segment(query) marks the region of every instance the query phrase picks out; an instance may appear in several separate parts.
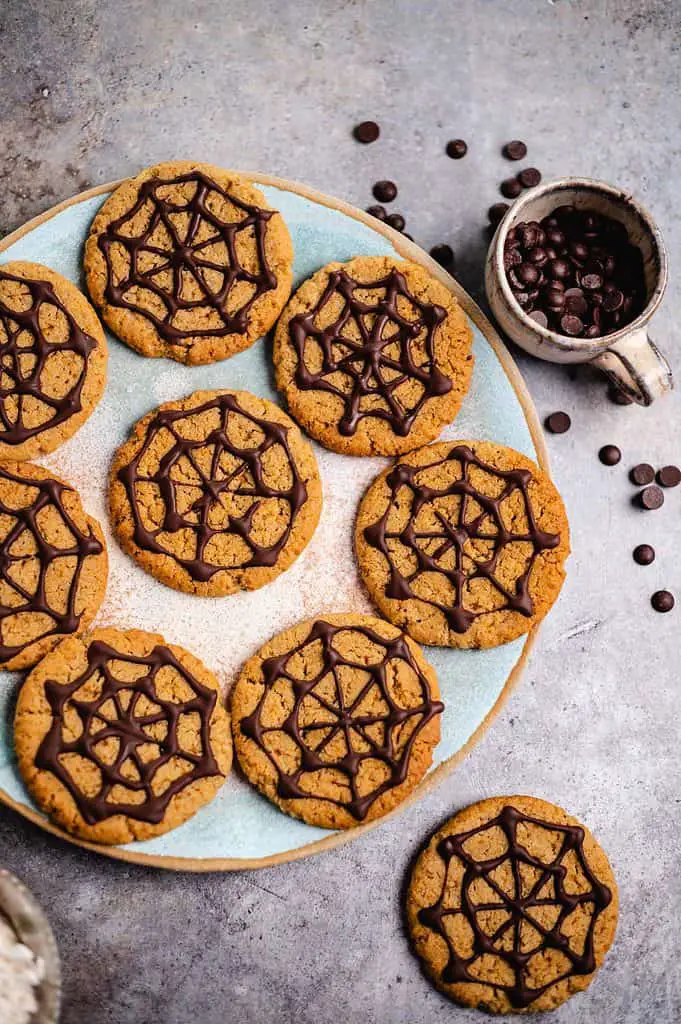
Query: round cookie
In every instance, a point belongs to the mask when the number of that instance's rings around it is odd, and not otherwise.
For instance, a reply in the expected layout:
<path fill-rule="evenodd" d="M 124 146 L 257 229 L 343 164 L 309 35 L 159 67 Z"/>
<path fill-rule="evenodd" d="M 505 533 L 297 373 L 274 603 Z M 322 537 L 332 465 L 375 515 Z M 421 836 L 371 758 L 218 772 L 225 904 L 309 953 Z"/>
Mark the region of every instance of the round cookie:
<path fill-rule="evenodd" d="M 272 638 L 246 663 L 232 692 L 231 705 L 235 752 L 246 777 L 282 810 L 311 824 L 330 829 L 349 828 L 385 815 L 408 796 L 432 764 L 432 752 L 440 737 L 439 716 L 443 709 L 435 673 L 416 644 L 385 621 L 367 615 L 343 614 L 310 619 Z"/>
<path fill-rule="evenodd" d="M 108 326 L 123 341 L 144 356 L 166 356 L 186 364 L 204 364 L 224 359 L 248 347 L 272 327 L 289 296 L 292 279 L 293 247 L 285 221 L 246 178 L 210 165 L 188 161 L 172 161 L 148 168 L 119 186 L 96 214 L 85 247 L 84 266 L 88 290 Z"/>
<path fill-rule="evenodd" d="M 76 490 L 41 467 L 26 463 L 1 463 L 0 468 L 0 667 L 9 670 L 25 669 L 33 665 L 67 635 L 82 632 L 90 625 L 104 597 L 108 571 L 108 560 L 103 533 L 98 522 L 85 513 Z"/>
<path fill-rule="evenodd" d="M 483 441 L 450 441 L 427 446 L 404 457 L 374 480 L 361 501 L 356 525 L 355 544 L 361 575 L 380 612 L 423 644 L 482 649 L 506 643 L 529 631 L 548 612 L 560 591 L 565 575 L 563 565 L 569 553 L 569 527 L 563 503 L 550 478 L 525 456 L 499 444 Z"/>
<path fill-rule="evenodd" d="M 459 1004 L 493 1013 L 519 1013 L 553 1009 L 577 992 L 587 989 L 614 939 L 618 914 L 618 896 L 615 880 L 606 855 L 587 829 L 557 806 L 530 796 L 486 799 L 459 812 L 435 834 L 418 858 L 412 872 L 406 900 L 408 924 L 415 950 L 437 987 Z"/>
<path fill-rule="evenodd" d="M 274 352 L 277 385 L 286 398 L 291 414 L 308 433 L 333 451 L 354 455 L 391 455 L 411 450 L 437 437 L 444 425 L 454 419 L 470 383 L 473 366 L 472 337 L 467 318 L 450 291 L 418 265 L 386 257 L 359 256 L 345 264 L 332 263 L 318 271 L 298 289 L 282 314 L 275 333 Z"/>
<path fill-rule="evenodd" d="M 0 461 L 23 461 L 51 452 L 74 434 L 90 415 L 102 396 L 106 382 L 107 349 L 103 328 L 89 302 L 71 282 L 51 269 L 35 263 L 16 261 L 0 265 Z"/>
<path fill-rule="evenodd" d="M 318 525 L 322 501 L 321 483 L 312 449 L 292 420 L 274 404 L 243 391 L 196 392 L 184 400 L 165 404 L 139 421 L 115 456 L 110 479 L 110 507 L 113 525 L 123 547 L 142 567 L 166 585 L 185 592 L 205 596 L 219 596 L 264 586 L 288 568 L 306 546 Z"/>
<path fill-rule="evenodd" d="M 196 657 L 153 633 L 105 628 L 85 636 L 66 639 L 29 674 L 19 693 L 14 725 L 15 745 L 20 773 L 37 804 L 58 824 L 76 836 L 98 843 L 114 845 L 161 835 L 186 821 L 214 797 L 231 769 L 232 750 L 229 716 L 224 708 L 217 680 Z"/>

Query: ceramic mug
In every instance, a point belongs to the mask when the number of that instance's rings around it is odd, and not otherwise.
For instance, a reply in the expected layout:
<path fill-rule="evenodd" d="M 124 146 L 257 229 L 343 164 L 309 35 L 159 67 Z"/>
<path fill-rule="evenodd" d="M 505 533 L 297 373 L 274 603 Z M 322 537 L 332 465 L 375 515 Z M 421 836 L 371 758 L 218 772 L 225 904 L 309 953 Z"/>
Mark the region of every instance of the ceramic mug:
<path fill-rule="evenodd" d="M 659 230 L 646 210 L 628 194 L 603 182 L 579 178 L 563 178 L 537 186 L 515 201 L 498 226 L 488 253 L 485 272 L 486 293 L 491 309 L 504 332 L 522 348 L 539 358 L 558 363 L 593 363 L 605 372 L 619 390 L 639 404 L 648 405 L 656 398 L 670 391 L 673 387 L 672 374 L 668 362 L 648 335 L 647 328 L 662 299 L 668 279 L 667 253 Z M 509 231 L 520 222 L 540 221 L 560 205 L 569 205 L 603 214 L 623 223 L 633 244 L 640 248 L 643 256 L 647 301 L 645 308 L 635 320 L 615 332 L 593 339 L 569 337 L 540 326 L 523 311 L 514 298 L 504 270 L 504 245 Z"/>

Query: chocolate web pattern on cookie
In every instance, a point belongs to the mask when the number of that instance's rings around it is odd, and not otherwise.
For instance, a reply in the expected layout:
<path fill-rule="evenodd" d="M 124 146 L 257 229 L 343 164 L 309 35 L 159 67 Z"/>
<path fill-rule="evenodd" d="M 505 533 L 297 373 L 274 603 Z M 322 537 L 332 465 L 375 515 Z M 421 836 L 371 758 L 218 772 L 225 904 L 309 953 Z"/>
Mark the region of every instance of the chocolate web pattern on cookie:
<path fill-rule="evenodd" d="M 542 531 L 537 525 L 528 490 L 533 474 L 525 468 L 500 470 L 478 458 L 468 446 L 456 445 L 443 459 L 424 465 L 410 465 L 399 463 L 385 480 L 391 492 L 389 504 L 378 521 L 365 528 L 364 536 L 368 544 L 381 552 L 388 562 L 389 578 L 385 588 L 385 596 L 400 601 L 415 599 L 435 607 L 443 614 L 452 630 L 460 634 L 465 633 L 477 616 L 484 614 L 465 607 L 465 587 L 476 578 L 488 580 L 504 599 L 503 609 L 514 610 L 530 618 L 535 609 L 528 587 L 532 570 L 539 552 L 559 546 L 561 536 Z M 525 569 L 517 578 L 514 592 L 504 586 L 495 574 L 501 553 L 508 543 L 529 542 L 533 550 Z M 413 585 L 423 573 L 437 573 L 449 580 L 453 593 L 451 603 L 443 603 L 414 591 Z M 435 530 L 419 531 L 414 524 L 420 511 L 434 500 L 452 496 L 460 496 L 456 520 L 450 511 L 433 506 L 439 525 Z M 453 461 L 461 462 L 462 477 L 440 488 L 417 482 L 420 473 Z M 527 531 L 515 532 L 505 525 L 501 506 L 516 490 L 521 494 L 528 526 Z M 469 481 L 469 469 L 472 465 L 504 482 L 503 490 L 497 498 L 487 497 Z M 402 530 L 389 530 L 389 518 L 402 488 L 409 488 L 411 505 L 408 523 Z M 399 544 L 408 550 L 416 567 L 405 575 L 397 568 L 390 542 Z M 470 541 L 489 541 L 493 547 L 489 557 L 476 557 L 471 551 Z M 471 499 L 483 510 L 469 518 Z M 442 561 L 453 549 L 454 565 L 448 568 Z M 464 557 L 470 561 L 470 565 L 464 566 Z M 436 546 L 430 553 L 426 548 Z"/>
<path fill-rule="evenodd" d="M 7 662 L 31 644 L 50 636 L 77 632 L 83 614 L 75 611 L 83 563 L 88 556 L 101 554 L 103 547 L 90 528 L 86 534 L 79 528 L 65 508 L 63 495 L 72 489 L 54 478 L 36 480 L 12 473 L 7 466 L 0 465 L 0 480 L 35 489 L 37 493 L 27 506 L 17 508 L 0 500 L 0 514 L 12 522 L 0 544 L 0 579 L 5 587 L 9 587 L 19 600 L 17 604 L 0 603 L 0 638 L 4 621 L 18 615 L 41 614 L 51 617 L 52 625 L 26 643 L 12 647 L 0 639 L 0 662 Z M 76 560 L 68 589 L 65 611 L 55 610 L 48 600 L 46 583 L 48 571 L 61 559 Z M 40 526 L 40 517 L 50 508 L 54 508 L 73 538 L 63 546 L 57 546 L 46 539 L 44 527 Z M 36 561 L 38 565 L 37 581 L 29 586 L 16 580 L 21 567 Z M 27 539 L 31 553 L 21 550 Z M 18 547 L 22 553 L 12 552 Z"/>
<path fill-rule="evenodd" d="M 394 268 L 384 279 L 367 283 L 355 281 L 343 268 L 331 272 L 325 291 L 310 313 L 295 315 L 289 323 L 289 332 L 298 359 L 294 381 L 301 390 L 325 391 L 341 399 L 344 410 L 337 426 L 342 436 L 354 435 L 362 419 L 369 417 L 385 420 L 397 436 L 407 436 L 418 414 L 429 399 L 451 392 L 453 382 L 436 366 L 434 349 L 437 328 L 446 318 L 446 309 L 435 304 L 422 302 L 411 293 L 404 275 Z M 316 318 L 336 295 L 343 299 L 343 309 L 334 323 L 321 329 L 316 324 Z M 321 348 L 323 362 L 319 371 L 311 371 L 305 356 L 309 338 Z M 406 382 L 415 382 L 423 389 L 417 400 L 408 406 L 396 391 Z M 398 312 L 397 302 L 400 297 L 405 298 L 418 313 L 416 320 L 409 320 Z M 358 291 L 381 290 L 386 294 L 373 303 L 359 300 L 354 293 Z M 355 340 L 346 329 L 350 325 L 355 325 L 362 341 Z M 349 389 L 343 387 L 334 379 L 343 375 Z M 416 341 L 425 331 L 425 337 L 415 352 Z"/>
<path fill-rule="evenodd" d="M 73 682 L 66 684 L 53 680 L 45 681 L 45 695 L 54 717 L 35 757 L 36 768 L 53 773 L 71 794 L 86 822 L 91 825 L 118 814 L 152 824 L 160 823 L 172 798 L 191 783 L 201 779 L 222 774 L 210 747 L 210 723 L 218 692 L 203 685 L 184 667 L 168 647 L 157 645 L 148 656 L 125 654 L 103 642 L 93 640 L 87 648 L 87 668 Z M 75 782 L 64 761 L 64 755 L 77 755 L 91 762 L 98 770 L 102 781 L 96 794 L 85 793 Z M 192 690 L 193 698 L 182 701 L 165 700 L 157 692 L 156 675 L 165 668 L 173 669 Z M 182 745 L 178 734 L 178 728 L 182 715 L 197 714 L 200 720 L 201 754 L 196 754 Z M 188 763 L 188 768 L 159 792 L 154 789 L 157 775 L 166 764 L 178 759 Z M 75 740 L 67 740 L 64 735 L 64 714 L 67 706 L 77 712 L 83 728 Z M 145 674 L 131 682 L 116 678 L 114 663 L 122 662 L 149 669 Z M 75 693 L 93 678 L 102 685 L 99 694 L 94 700 L 76 699 Z M 115 786 L 145 796 L 142 802 L 120 802 L 111 798 Z M 110 738 L 119 744 L 113 760 L 102 758 L 97 746 Z M 147 759 L 139 750 L 150 745 L 158 748 L 158 755 Z M 166 729 L 163 739 L 155 738 L 153 728 L 160 725 Z M 140 698 L 146 698 L 147 710 L 138 708 Z M 123 772 L 127 763 L 134 775 Z"/>
<path fill-rule="evenodd" d="M 222 337 L 233 333 L 242 334 L 248 329 L 250 309 L 261 296 L 277 286 L 277 277 L 268 262 L 265 247 L 267 223 L 276 211 L 261 208 L 238 198 L 198 169 L 171 179 L 150 178 L 140 184 L 135 204 L 120 217 L 110 222 L 97 241 L 107 267 L 105 297 L 109 304 L 136 312 L 151 322 L 161 337 L 169 343 L 180 344 L 195 337 Z M 221 326 L 180 328 L 173 322 L 178 314 L 207 309 L 214 311 L 221 320 Z M 243 232 L 253 236 L 258 267 L 255 273 L 241 265 L 237 250 L 237 238 Z M 211 193 L 220 196 L 244 215 L 240 220 L 224 221 L 210 206 Z M 164 189 L 188 183 L 195 186 L 191 198 L 183 202 L 174 202 L 158 193 Z M 140 289 L 152 292 L 162 303 L 166 312 L 161 317 L 135 299 L 134 292 Z M 253 287 L 252 293 L 236 311 L 228 312 L 229 300 L 236 285 L 245 282 Z M 116 280 L 111 255 L 113 246 L 126 251 L 129 269 L 124 279 Z M 150 207 L 150 220 L 142 232 L 128 233 L 129 226 L 145 206 Z M 183 276 L 188 274 L 203 293 L 200 299 L 183 298 Z M 206 250 L 215 245 L 225 246 L 228 259 L 218 263 Z M 178 214 L 190 217 L 186 230 L 181 230 L 171 219 Z M 169 288 L 157 282 L 158 274 L 171 272 L 173 285 Z M 219 287 L 212 286 L 206 275 L 216 271 L 223 276 Z M 195 240 L 204 223 L 210 226 L 211 236 Z M 141 255 L 154 263 L 147 269 L 140 269 Z"/>
<path fill-rule="evenodd" d="M 334 625 L 318 619 L 305 639 L 283 654 L 264 660 L 261 667 L 265 690 L 253 712 L 240 721 L 241 733 L 256 743 L 269 757 L 278 773 L 277 792 L 282 799 L 320 799 L 343 808 L 359 821 L 364 819 L 375 800 L 385 792 L 402 784 L 407 778 L 411 753 L 417 736 L 432 719 L 443 711 L 445 705 L 432 698 L 428 681 L 416 662 L 405 638 L 387 639 L 364 625 Z M 419 679 L 422 701 L 414 707 L 402 708 L 390 693 L 387 668 L 391 660 L 401 660 L 407 663 Z M 334 637 L 343 632 L 356 632 L 385 650 L 384 658 L 377 664 L 350 661 L 334 647 Z M 262 724 L 261 715 L 264 701 L 274 685 L 283 678 L 291 685 L 295 706 L 282 724 L 269 727 Z M 347 778 L 351 796 L 347 799 L 316 795 L 301 786 L 302 776 L 322 770 L 336 770 Z M 291 773 L 285 773 L 272 757 L 264 743 L 265 735 L 277 732 L 283 733 L 294 741 L 300 753 L 300 765 Z M 321 642 L 322 668 L 312 679 L 297 678 L 288 667 L 291 659 L 317 640 Z M 358 778 L 363 762 L 377 759 L 387 767 L 390 776 L 369 793 L 361 796 L 358 790 Z M 339 667 L 347 667 L 368 674 L 369 678 L 350 705 L 346 705 L 338 672 Z M 319 721 L 301 725 L 299 721 L 303 701 L 310 697 L 317 701 L 323 716 Z M 360 706 L 372 689 L 377 689 L 387 710 L 373 714 L 359 713 Z M 326 759 L 321 755 L 340 732 L 344 737 L 346 751 L 343 757 Z M 404 723 L 416 716 L 420 718 L 400 750 L 399 733 Z M 333 680 L 335 695 L 330 701 L 317 691 L 317 687 L 330 676 Z M 384 735 L 382 743 L 366 731 L 377 723 L 383 726 Z M 363 749 L 357 750 L 351 738 L 354 731 Z M 321 733 L 321 738 L 314 745 L 309 738 Z"/>
<path fill-rule="evenodd" d="M 290 536 L 296 516 L 307 500 L 307 489 L 296 465 L 288 440 L 289 427 L 251 414 L 242 408 L 234 395 L 226 393 L 217 396 L 198 406 L 187 409 L 168 409 L 159 411 L 148 427 L 144 442 L 132 461 L 119 471 L 118 477 L 125 486 L 134 522 L 134 539 L 139 548 L 171 557 L 198 582 L 207 582 L 218 572 L 230 567 L 217 565 L 207 560 L 206 549 L 212 538 L 221 533 L 229 532 L 237 536 L 248 545 L 252 554 L 238 569 L 274 566 Z M 263 500 L 286 501 L 290 509 L 288 522 L 279 539 L 269 546 L 260 545 L 252 538 L 253 520 Z M 201 495 L 184 515 L 178 511 L 177 484 L 170 474 L 185 457 L 200 479 Z M 165 509 L 160 525 L 152 530 L 143 523 L 136 488 L 141 483 L 156 483 Z M 263 462 L 264 454 L 276 444 L 284 449 L 291 475 L 290 487 L 278 488 L 266 483 Z M 213 409 L 220 411 L 220 425 L 203 439 L 193 440 L 181 436 L 175 427 L 179 422 Z M 263 439 L 256 447 L 244 448 L 230 440 L 228 433 L 230 414 L 237 414 L 247 419 L 263 433 Z M 239 516 L 227 515 L 228 529 L 211 527 L 209 520 L 212 508 L 219 508 L 223 495 L 253 498 L 248 510 Z M 168 430 L 173 438 L 173 447 L 163 455 L 157 472 L 147 476 L 140 470 L 140 464 L 160 430 Z M 183 557 L 174 553 L 159 540 L 160 534 L 189 529 L 196 535 L 196 549 L 193 557 Z M 195 456 L 198 450 L 214 445 L 209 476 L 205 474 Z M 239 459 L 238 466 L 226 474 L 219 463 L 224 453 Z"/>
<path fill-rule="evenodd" d="M 82 410 L 81 398 L 86 376 L 88 356 L 96 347 L 96 341 L 81 329 L 70 312 L 58 297 L 52 284 L 47 281 L 27 279 L 7 272 L 0 268 L 0 443 L 18 445 L 43 432 L 59 425 Z M 63 396 L 57 398 L 45 392 L 41 379 L 53 355 L 71 353 L 75 360 L 82 360 L 82 366 L 75 382 Z M 50 307 L 56 308 L 68 329 L 68 335 L 63 341 L 49 341 L 40 325 L 40 315 Z M 12 282 L 28 292 L 30 303 L 26 308 L 18 308 L 23 299 L 11 306 L 2 296 L 2 282 Z M 32 427 L 26 423 L 25 398 L 39 402 L 41 423 Z"/>
<path fill-rule="evenodd" d="M 505 992 L 513 1008 L 524 1009 L 552 986 L 573 975 L 587 975 L 595 971 L 594 932 L 598 917 L 613 899 L 610 889 L 596 878 L 587 861 L 583 847 L 584 831 L 580 826 L 563 825 L 530 817 L 510 806 L 505 806 L 496 818 L 466 832 L 447 836 L 438 843 L 437 851 L 446 868 L 442 891 L 436 903 L 419 911 L 418 918 L 421 924 L 440 935 L 448 945 L 449 959 L 440 976 L 443 983 L 451 985 L 466 982 L 479 985 L 488 984 Z M 552 862 L 530 855 L 518 838 L 518 826 L 529 824 L 563 836 L 560 848 Z M 545 985 L 530 987 L 528 981 L 534 957 L 540 958 L 552 949 L 559 952 L 569 961 L 565 971 Z M 495 857 L 479 860 L 466 851 L 467 840 L 496 828 L 503 830 L 507 845 L 506 851 Z M 472 953 L 465 957 L 456 951 L 445 921 L 462 913 L 473 935 Z M 561 931 L 566 920 L 578 908 L 591 915 L 581 953 L 571 946 L 569 934 Z M 464 868 L 460 894 L 460 907 L 447 909 L 444 905 L 448 884 L 449 864 L 455 857 Z M 585 892 L 573 893 L 566 890 L 565 881 L 568 870 L 564 858 L 573 853 L 589 887 Z M 501 959 L 513 971 L 514 983 L 504 985 L 495 969 L 489 981 L 485 980 L 484 969 L 477 961 L 487 955 Z M 481 878 L 497 897 L 494 901 L 475 902 L 470 888 Z M 513 892 L 508 892 L 499 883 L 493 873 L 508 861 L 513 874 Z M 523 925 L 532 928 L 541 938 L 532 950 L 523 949 L 521 934 Z M 525 896 L 520 869 L 524 864 L 540 874 Z M 545 927 L 532 912 L 544 907 L 557 911 L 554 925 Z M 487 912 L 502 913 L 506 919 L 491 931 L 483 927 Z M 512 948 L 505 948 L 504 938 L 512 929 Z"/>

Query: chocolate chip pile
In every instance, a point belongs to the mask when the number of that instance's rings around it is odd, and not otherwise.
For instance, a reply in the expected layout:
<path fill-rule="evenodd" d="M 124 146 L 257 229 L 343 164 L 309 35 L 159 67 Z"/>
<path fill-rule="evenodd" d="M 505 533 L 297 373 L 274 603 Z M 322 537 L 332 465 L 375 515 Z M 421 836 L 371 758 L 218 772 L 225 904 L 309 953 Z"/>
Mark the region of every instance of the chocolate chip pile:
<path fill-rule="evenodd" d="M 541 326 L 572 337 L 595 338 L 617 330 L 635 319 L 645 305 L 646 295 L 642 256 L 639 248 L 630 243 L 626 228 L 618 221 L 596 212 L 563 204 L 540 222 L 524 222 L 509 230 L 504 249 L 504 263 L 507 279 L 518 304 Z"/>

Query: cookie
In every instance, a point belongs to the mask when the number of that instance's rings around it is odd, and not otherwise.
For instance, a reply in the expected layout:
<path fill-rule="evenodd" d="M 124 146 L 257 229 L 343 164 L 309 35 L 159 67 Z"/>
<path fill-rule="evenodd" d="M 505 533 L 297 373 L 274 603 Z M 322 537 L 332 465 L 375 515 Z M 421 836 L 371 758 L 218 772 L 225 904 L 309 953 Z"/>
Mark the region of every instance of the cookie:
<path fill-rule="evenodd" d="M 415 643 L 390 624 L 368 615 L 342 614 L 310 619 L 274 637 L 246 664 L 232 692 L 232 719 L 235 752 L 244 774 L 266 796 L 286 812 L 322 828 L 349 828 L 384 815 L 406 798 L 424 776 L 432 761 L 432 752 L 440 737 L 439 715 L 442 711 L 436 675 Z"/>
<path fill-rule="evenodd" d="M 113 525 L 124 549 L 147 571 L 167 585 L 185 592 L 208 597 L 261 588 L 287 569 L 306 546 L 318 525 L 322 500 L 320 479 L 312 449 L 290 418 L 274 404 L 245 392 L 197 392 L 183 400 L 166 404 L 137 422 L 131 437 L 116 453 L 110 479 L 110 507 Z"/>
<path fill-rule="evenodd" d="M 19 693 L 14 725 L 16 753 L 21 774 L 36 803 L 60 826 L 82 839 L 112 845 L 159 836 L 185 822 L 214 797 L 231 768 L 232 749 L 229 716 L 223 706 L 218 681 L 199 660 L 182 648 L 168 644 L 161 636 L 140 631 L 105 628 L 85 636 L 66 639 L 29 674 Z"/>
<path fill-rule="evenodd" d="M 49 268 L 35 263 L 16 261 L 0 265 L 0 461 L 24 461 L 53 451 L 78 430 L 90 415 L 102 396 L 106 382 L 107 347 L 103 330 L 96 314 L 87 300 L 71 282 Z"/>
<path fill-rule="evenodd" d="M 33 665 L 67 635 L 82 632 L 90 625 L 104 597 L 107 582 L 108 562 L 104 538 L 98 522 L 84 513 L 77 491 L 41 467 L 26 463 L 1 463 L 0 468 L 0 668 L 12 670 L 24 669 Z"/>
<path fill-rule="evenodd" d="M 438 988 L 461 1005 L 496 1013 L 519 1013 L 553 1009 L 590 984 L 614 939 L 618 913 L 617 887 L 607 857 L 588 830 L 559 807 L 531 796 L 486 799 L 459 812 L 434 835 L 413 867 L 407 895 L 407 917 L 414 948 Z"/>
<path fill-rule="evenodd" d="M 551 480 L 530 459 L 507 447 L 487 441 L 451 441 L 427 446 L 404 457 L 374 480 L 362 500 L 356 524 L 355 543 L 362 578 L 381 613 L 423 644 L 482 649 L 506 643 L 529 631 L 546 614 L 557 597 L 564 579 L 564 563 L 569 553 L 569 528 L 563 503 Z"/>
<path fill-rule="evenodd" d="M 437 437 L 444 425 L 454 419 L 470 383 L 473 365 L 472 337 L 466 316 L 449 290 L 417 265 L 386 257 L 360 256 L 345 264 L 331 263 L 301 285 L 285 309 L 275 331 L 274 352 L 277 385 L 286 398 L 291 414 L 306 432 L 331 450 L 352 455 L 390 455 L 409 451 Z"/>
<path fill-rule="evenodd" d="M 262 193 L 243 177 L 210 165 L 187 161 L 172 161 L 151 167 L 120 185 L 105 202 L 94 219 L 85 248 L 84 266 L 88 290 L 108 326 L 121 340 L 146 357 L 166 356 L 186 364 L 203 364 L 222 360 L 250 346 L 273 326 L 289 296 L 292 279 L 293 250 L 289 232 L 280 214 L 269 206 Z"/>

